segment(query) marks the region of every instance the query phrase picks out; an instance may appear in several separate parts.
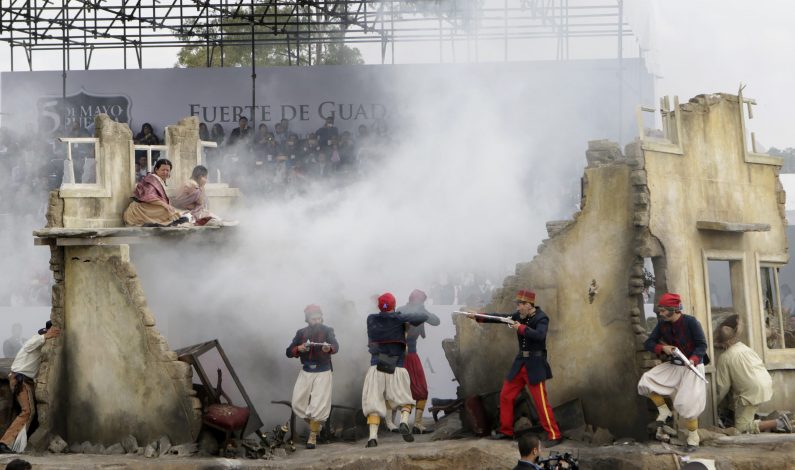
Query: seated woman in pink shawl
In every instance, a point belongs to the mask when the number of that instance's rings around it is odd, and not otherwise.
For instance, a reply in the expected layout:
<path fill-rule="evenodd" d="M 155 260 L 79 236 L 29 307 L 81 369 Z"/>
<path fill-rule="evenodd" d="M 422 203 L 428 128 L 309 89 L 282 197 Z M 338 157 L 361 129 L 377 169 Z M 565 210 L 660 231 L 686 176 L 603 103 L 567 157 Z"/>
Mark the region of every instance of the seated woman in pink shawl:
<path fill-rule="evenodd" d="M 208 180 L 208 170 L 205 166 L 199 165 L 193 169 L 191 177 L 179 190 L 173 199 L 172 203 L 174 207 L 189 211 L 193 215 L 196 225 L 204 225 L 213 220 L 218 223 L 218 217 L 213 214 L 209 211 L 209 202 L 205 192 L 205 187 Z"/>
<path fill-rule="evenodd" d="M 155 164 L 153 173 L 149 173 L 137 184 L 133 193 L 133 200 L 123 214 L 123 221 L 130 226 L 138 226 L 151 225 L 164 226 L 171 225 L 180 219 L 180 212 L 172 206 L 166 193 L 166 181 L 170 176 L 172 164 L 168 159 L 160 159 Z"/>

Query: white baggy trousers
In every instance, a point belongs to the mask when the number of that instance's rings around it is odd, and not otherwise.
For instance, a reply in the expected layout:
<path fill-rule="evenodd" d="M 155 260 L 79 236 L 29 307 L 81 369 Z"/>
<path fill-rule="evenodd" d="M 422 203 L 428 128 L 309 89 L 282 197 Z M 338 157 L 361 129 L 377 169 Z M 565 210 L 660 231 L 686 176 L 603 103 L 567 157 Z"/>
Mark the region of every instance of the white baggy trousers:
<path fill-rule="evenodd" d="M 706 405 L 706 384 L 692 371 L 687 367 L 666 362 L 658 365 L 643 374 L 638 384 L 638 393 L 643 396 L 649 396 L 655 393 L 662 396 L 672 396 L 674 408 L 683 419 L 695 419 L 702 413 Z M 697 369 L 704 375 L 704 364 L 698 364 Z"/>
<path fill-rule="evenodd" d="M 292 398 L 292 409 L 299 418 L 321 422 L 325 422 L 329 416 L 331 408 L 331 398 L 333 385 L 332 378 L 332 371 L 316 372 L 309 372 L 301 370 L 294 387 Z"/>
<path fill-rule="evenodd" d="M 372 414 L 378 414 L 381 418 L 385 417 L 387 412 L 386 405 L 387 400 L 396 407 L 400 407 L 414 404 L 410 388 L 410 378 L 407 370 L 402 367 L 396 367 L 394 374 L 388 374 L 377 370 L 375 365 L 371 365 L 367 373 L 364 382 L 362 396 L 362 409 L 365 416 Z"/>

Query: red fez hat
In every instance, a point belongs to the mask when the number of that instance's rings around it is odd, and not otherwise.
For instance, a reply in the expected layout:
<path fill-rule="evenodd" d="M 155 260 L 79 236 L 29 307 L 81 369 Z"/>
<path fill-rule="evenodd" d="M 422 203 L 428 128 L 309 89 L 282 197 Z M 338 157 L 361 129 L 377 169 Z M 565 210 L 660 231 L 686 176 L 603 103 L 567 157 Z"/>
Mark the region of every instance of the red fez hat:
<path fill-rule="evenodd" d="M 418 289 L 414 289 L 411 293 L 409 297 L 409 303 L 420 303 L 424 302 L 427 298 L 427 295 L 422 291 Z"/>
<path fill-rule="evenodd" d="M 662 308 L 670 308 L 681 309 L 681 299 L 679 295 L 674 293 L 666 293 L 661 296 L 659 301 L 658 306 Z"/>
<path fill-rule="evenodd" d="M 535 294 L 533 291 L 525 290 L 519 290 L 516 295 L 516 302 L 527 302 L 535 304 Z"/>
<path fill-rule="evenodd" d="M 387 292 L 378 297 L 378 307 L 381 312 L 385 312 L 394 311 L 396 304 L 396 300 L 393 294 Z"/>
<path fill-rule="evenodd" d="M 322 317 L 322 310 L 318 305 L 314 304 L 309 304 L 304 310 L 305 316 L 305 320 L 307 321 L 312 318 L 318 317 Z"/>

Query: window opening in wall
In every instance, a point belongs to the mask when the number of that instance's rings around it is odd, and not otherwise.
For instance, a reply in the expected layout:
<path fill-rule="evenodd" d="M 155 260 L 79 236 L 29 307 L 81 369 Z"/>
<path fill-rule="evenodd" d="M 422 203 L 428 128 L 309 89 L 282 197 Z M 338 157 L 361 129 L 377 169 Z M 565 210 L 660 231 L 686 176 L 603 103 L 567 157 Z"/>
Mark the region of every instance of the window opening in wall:
<path fill-rule="evenodd" d="M 647 334 L 650 334 L 658 322 L 657 314 L 655 309 L 657 294 L 657 289 L 656 285 L 657 279 L 655 275 L 655 267 L 652 258 L 644 258 L 643 275 L 644 282 L 642 295 L 643 299 L 644 324 Z"/>
<path fill-rule="evenodd" d="M 94 184 L 97 182 L 96 171 L 96 139 L 92 138 L 70 138 L 68 139 L 60 139 L 68 144 L 67 152 L 62 163 L 63 166 L 61 176 L 62 180 L 58 185 L 59 187 L 61 182 L 65 184 Z"/>
<path fill-rule="evenodd" d="M 792 294 L 790 285 L 783 285 L 779 293 L 779 268 L 775 266 L 760 266 L 760 272 L 764 320 L 766 344 L 769 349 L 795 348 L 795 320 L 792 315 Z"/>
<path fill-rule="evenodd" d="M 743 289 L 743 265 L 741 260 L 707 260 L 709 286 L 710 320 L 711 328 L 715 329 L 731 315 L 737 314 L 741 321 L 746 321 L 745 302 L 745 293 Z M 739 339 L 748 345 L 748 328 L 744 328 Z M 714 350 L 710 344 L 709 349 L 714 360 L 719 352 Z"/>

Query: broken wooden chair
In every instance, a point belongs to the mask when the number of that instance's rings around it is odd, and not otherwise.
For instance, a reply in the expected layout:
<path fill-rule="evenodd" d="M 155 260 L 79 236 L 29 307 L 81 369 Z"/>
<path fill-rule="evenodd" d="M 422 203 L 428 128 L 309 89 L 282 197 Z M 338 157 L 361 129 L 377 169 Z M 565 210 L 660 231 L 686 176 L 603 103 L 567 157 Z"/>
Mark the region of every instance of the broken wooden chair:
<path fill-rule="evenodd" d="M 231 400 L 227 394 L 222 390 L 222 372 L 220 368 L 217 371 L 217 383 L 214 394 L 215 402 L 208 406 L 202 418 L 203 423 L 209 427 L 216 429 L 224 433 L 224 440 L 221 449 L 226 449 L 229 444 L 232 440 L 233 434 L 241 432 L 246 425 L 249 417 L 250 411 L 248 407 L 241 407 L 233 405 Z M 220 403 L 222 396 L 228 403 Z"/>

